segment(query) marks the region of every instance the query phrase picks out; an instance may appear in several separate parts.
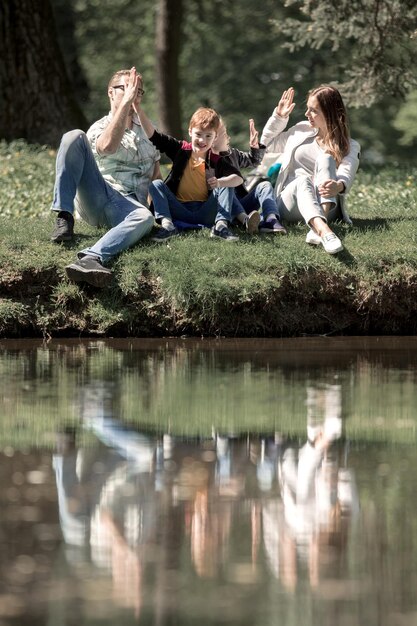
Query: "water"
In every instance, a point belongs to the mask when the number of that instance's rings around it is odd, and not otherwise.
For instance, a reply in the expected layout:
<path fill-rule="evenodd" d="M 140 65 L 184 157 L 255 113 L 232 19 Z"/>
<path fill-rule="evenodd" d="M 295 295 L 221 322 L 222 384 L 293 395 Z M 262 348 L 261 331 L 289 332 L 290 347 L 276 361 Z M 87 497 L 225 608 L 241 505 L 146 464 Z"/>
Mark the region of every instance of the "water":
<path fill-rule="evenodd" d="M 403 338 L 192 341 L 178 340 L 61 341 L 44 344 L 38 341 L 0 341 L 0 453 L 0 624 L 95 625 L 165 624 L 314 625 L 417 625 L 417 544 L 416 453 L 417 338 Z"/>

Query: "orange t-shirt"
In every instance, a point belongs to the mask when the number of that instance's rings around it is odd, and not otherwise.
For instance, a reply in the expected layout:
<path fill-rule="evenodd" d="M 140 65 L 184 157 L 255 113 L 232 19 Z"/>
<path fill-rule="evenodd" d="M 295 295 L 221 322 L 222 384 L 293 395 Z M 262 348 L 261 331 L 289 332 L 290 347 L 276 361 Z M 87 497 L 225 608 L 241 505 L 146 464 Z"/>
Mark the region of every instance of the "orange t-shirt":
<path fill-rule="evenodd" d="M 192 157 L 190 157 L 185 168 L 179 184 L 176 196 L 178 200 L 182 202 L 199 201 L 205 202 L 208 198 L 208 191 L 205 172 L 205 165 L 204 161 L 198 164 L 194 164 Z"/>

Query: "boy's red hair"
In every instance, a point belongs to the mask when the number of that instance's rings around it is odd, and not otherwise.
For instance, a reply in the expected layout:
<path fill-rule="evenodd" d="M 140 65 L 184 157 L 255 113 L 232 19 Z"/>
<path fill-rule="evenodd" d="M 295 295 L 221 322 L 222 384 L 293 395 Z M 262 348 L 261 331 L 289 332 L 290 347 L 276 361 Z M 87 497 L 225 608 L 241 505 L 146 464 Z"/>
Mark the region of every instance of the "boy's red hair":
<path fill-rule="evenodd" d="M 205 107 L 200 107 L 195 111 L 190 120 L 189 125 L 189 129 L 192 129 L 194 127 L 199 127 L 203 129 L 212 129 L 217 132 L 220 124 L 220 119 L 218 114 L 213 109 Z"/>

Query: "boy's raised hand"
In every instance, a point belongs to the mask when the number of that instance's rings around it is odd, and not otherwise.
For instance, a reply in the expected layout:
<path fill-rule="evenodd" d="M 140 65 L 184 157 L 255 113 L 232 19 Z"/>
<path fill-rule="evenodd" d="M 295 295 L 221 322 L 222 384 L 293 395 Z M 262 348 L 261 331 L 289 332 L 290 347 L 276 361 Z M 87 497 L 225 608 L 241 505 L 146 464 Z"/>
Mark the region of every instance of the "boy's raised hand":
<path fill-rule="evenodd" d="M 249 119 L 250 143 L 249 141 L 249 143 L 250 147 L 255 148 L 259 148 L 259 134 L 255 127 L 255 124 L 253 119 Z"/>
<path fill-rule="evenodd" d="M 290 87 L 288 90 L 284 91 L 280 99 L 276 108 L 276 112 L 278 116 L 285 118 L 289 116 L 295 107 L 295 103 L 293 102 L 294 96 L 294 88 Z"/>

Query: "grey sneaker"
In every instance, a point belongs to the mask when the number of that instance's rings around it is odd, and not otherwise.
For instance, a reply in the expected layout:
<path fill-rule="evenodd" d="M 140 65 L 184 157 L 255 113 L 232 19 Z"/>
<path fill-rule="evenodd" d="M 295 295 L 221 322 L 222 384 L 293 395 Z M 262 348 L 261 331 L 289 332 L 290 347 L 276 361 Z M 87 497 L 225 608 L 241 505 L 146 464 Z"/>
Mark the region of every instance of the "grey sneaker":
<path fill-rule="evenodd" d="M 57 216 L 54 230 L 51 236 L 51 241 L 57 243 L 68 241 L 72 240 L 74 232 L 74 218 L 72 214 L 66 211 L 60 211 Z"/>
<path fill-rule="evenodd" d="M 210 233 L 210 237 L 213 238 L 219 238 L 225 240 L 225 241 L 234 242 L 239 240 L 239 237 L 233 234 L 228 228 L 223 226 L 222 228 L 218 229 L 214 225 Z"/>
<path fill-rule="evenodd" d="M 163 228 L 159 228 L 158 232 L 152 237 L 151 236 L 151 241 L 160 243 L 166 241 L 171 238 L 179 235 L 179 231 L 175 228 L 170 230 Z"/>
<path fill-rule="evenodd" d="M 86 255 L 65 268 L 68 278 L 75 282 L 85 282 L 101 289 L 111 283 L 113 272 L 109 269 L 104 267 L 101 263 L 98 258 Z"/>

